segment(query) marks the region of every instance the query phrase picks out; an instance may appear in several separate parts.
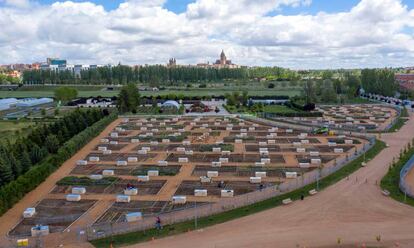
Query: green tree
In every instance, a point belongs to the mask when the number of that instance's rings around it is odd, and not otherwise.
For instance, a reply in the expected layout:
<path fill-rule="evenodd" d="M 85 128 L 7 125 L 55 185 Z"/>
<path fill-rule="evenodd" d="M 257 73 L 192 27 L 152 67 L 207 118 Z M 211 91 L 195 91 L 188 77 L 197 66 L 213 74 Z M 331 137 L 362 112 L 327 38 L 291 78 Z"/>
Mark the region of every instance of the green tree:
<path fill-rule="evenodd" d="M 45 146 L 49 153 L 56 153 L 59 147 L 59 141 L 56 135 L 50 134 L 52 135 L 48 135 L 45 141 Z"/>
<path fill-rule="evenodd" d="M 333 84 L 331 80 L 324 80 L 322 89 L 321 90 L 321 99 L 323 103 L 331 103 L 336 101 L 337 99 L 337 94 L 335 91 Z"/>
<path fill-rule="evenodd" d="M 63 86 L 65 87 L 60 87 L 54 90 L 54 96 L 56 100 L 66 102 L 71 100 L 77 97 L 78 95 L 78 91 L 74 88 Z"/>
<path fill-rule="evenodd" d="M 9 164 L 5 163 L 4 162 L 0 160 L 0 185 L 4 185 L 9 182 L 13 180 L 13 172 Z"/>
<path fill-rule="evenodd" d="M 118 101 L 117 106 L 119 110 L 121 113 L 130 112 L 136 112 L 138 105 L 139 107 L 140 101 L 140 95 L 138 90 L 135 84 L 131 83 L 129 83 L 121 88 L 118 98 Z"/>
<path fill-rule="evenodd" d="M 25 172 L 29 170 L 32 165 L 32 163 L 30 159 L 30 157 L 27 151 L 22 151 L 20 154 L 19 159 L 22 169 L 23 172 Z"/>
<path fill-rule="evenodd" d="M 316 95 L 314 83 L 314 82 L 309 80 L 304 83 L 303 89 L 305 101 L 306 104 L 312 103 L 316 103 Z"/>
<path fill-rule="evenodd" d="M 247 106 L 248 100 L 248 93 L 247 91 L 243 91 L 242 93 L 241 100 L 243 106 Z"/>

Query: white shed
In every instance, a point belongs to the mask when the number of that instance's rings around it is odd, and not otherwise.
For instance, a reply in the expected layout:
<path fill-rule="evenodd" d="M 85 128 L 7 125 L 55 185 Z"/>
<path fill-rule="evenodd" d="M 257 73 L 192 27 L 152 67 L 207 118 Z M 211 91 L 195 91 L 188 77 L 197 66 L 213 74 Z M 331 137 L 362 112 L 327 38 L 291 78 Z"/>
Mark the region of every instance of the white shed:
<path fill-rule="evenodd" d="M 138 193 L 138 189 L 136 188 L 128 188 L 124 190 L 124 195 L 130 196 L 133 195 L 137 195 Z"/>
<path fill-rule="evenodd" d="M 73 187 L 71 191 L 73 195 L 74 194 L 77 195 L 81 195 L 86 193 L 86 188 L 84 187 Z"/>
<path fill-rule="evenodd" d="M 185 204 L 187 200 L 186 196 L 173 196 L 172 199 L 172 204 Z"/>
<path fill-rule="evenodd" d="M 225 198 L 229 197 L 233 197 L 234 195 L 234 190 L 221 190 L 221 197 Z"/>
<path fill-rule="evenodd" d="M 127 223 L 128 222 L 135 222 L 141 220 L 142 220 L 142 213 L 140 212 L 130 212 L 132 213 L 128 213 L 125 215 Z"/>
<path fill-rule="evenodd" d="M 206 197 L 207 195 L 207 190 L 205 189 L 195 189 L 194 192 L 194 196 L 201 197 Z"/>
<path fill-rule="evenodd" d="M 66 200 L 68 201 L 75 202 L 79 202 L 81 199 L 81 195 L 77 194 L 69 194 L 67 195 L 66 196 Z"/>
<path fill-rule="evenodd" d="M 23 218 L 30 218 L 34 216 L 36 212 L 35 208 L 26 208 L 26 209 L 23 213 Z"/>
<path fill-rule="evenodd" d="M 116 202 L 121 203 L 129 203 L 131 199 L 129 195 L 117 195 L 116 200 Z"/>

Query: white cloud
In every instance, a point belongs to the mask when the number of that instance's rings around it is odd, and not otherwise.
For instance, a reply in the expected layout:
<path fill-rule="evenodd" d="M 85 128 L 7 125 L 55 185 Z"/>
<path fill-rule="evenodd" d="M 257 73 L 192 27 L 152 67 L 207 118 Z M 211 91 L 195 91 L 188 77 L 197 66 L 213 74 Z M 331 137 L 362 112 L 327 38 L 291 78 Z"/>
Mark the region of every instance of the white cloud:
<path fill-rule="evenodd" d="M 58 56 L 66 58 L 73 63 L 125 63 L 129 64 L 164 63 L 171 57 L 175 57 L 183 64 L 211 61 L 216 59 L 221 49 L 225 49 L 228 56 L 236 63 L 248 65 L 276 65 L 297 68 L 370 67 L 408 65 L 414 58 L 414 10 L 409 9 L 399 0 L 362 0 L 348 12 L 334 13 L 320 13 L 313 15 L 283 15 L 283 6 L 311 5 L 311 0 L 263 0 L 259 1 L 243 0 L 198 0 L 188 5 L 185 13 L 175 14 L 164 7 L 166 0 L 130 0 L 123 3 L 115 10 L 107 11 L 101 6 L 90 2 L 57 2 L 51 5 L 43 5 L 27 1 L 2 0 L 7 4 L 0 8 L 0 63 L 28 62 L 41 61 L 50 56 Z M 279 15 L 270 16 L 271 12 Z"/>

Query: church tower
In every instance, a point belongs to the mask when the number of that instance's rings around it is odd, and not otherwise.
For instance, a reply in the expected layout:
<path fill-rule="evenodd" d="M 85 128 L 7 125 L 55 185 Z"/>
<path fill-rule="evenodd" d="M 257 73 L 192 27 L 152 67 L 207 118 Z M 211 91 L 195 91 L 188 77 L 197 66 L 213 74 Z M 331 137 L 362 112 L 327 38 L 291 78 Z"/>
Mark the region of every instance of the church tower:
<path fill-rule="evenodd" d="M 224 52 L 224 50 L 222 50 L 220 57 L 220 63 L 221 65 L 225 65 L 227 60 L 226 56 Z"/>

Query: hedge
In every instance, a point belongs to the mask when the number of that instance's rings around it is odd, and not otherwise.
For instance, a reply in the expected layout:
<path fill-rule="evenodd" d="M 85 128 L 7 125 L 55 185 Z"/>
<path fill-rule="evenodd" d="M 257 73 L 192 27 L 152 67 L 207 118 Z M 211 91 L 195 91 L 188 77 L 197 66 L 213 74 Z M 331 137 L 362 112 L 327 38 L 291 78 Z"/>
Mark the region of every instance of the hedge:
<path fill-rule="evenodd" d="M 44 181 L 51 174 L 62 165 L 62 163 L 71 157 L 86 144 L 100 133 L 107 126 L 117 118 L 117 113 L 113 113 L 103 118 L 73 137 L 59 148 L 57 154 L 50 155 L 37 165 L 34 166 L 24 174 L 20 176 L 15 180 L 7 184 L 0 188 L 0 216 L 2 215 L 28 193 L 34 189 Z"/>
<path fill-rule="evenodd" d="M 278 116 L 283 117 L 323 117 L 323 113 L 321 112 L 306 112 L 288 113 L 290 112 L 284 113 L 268 113 L 264 112 L 263 114 L 264 114 L 266 118 L 270 118 Z"/>

